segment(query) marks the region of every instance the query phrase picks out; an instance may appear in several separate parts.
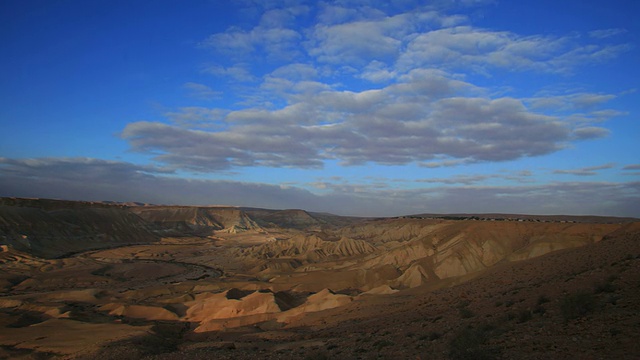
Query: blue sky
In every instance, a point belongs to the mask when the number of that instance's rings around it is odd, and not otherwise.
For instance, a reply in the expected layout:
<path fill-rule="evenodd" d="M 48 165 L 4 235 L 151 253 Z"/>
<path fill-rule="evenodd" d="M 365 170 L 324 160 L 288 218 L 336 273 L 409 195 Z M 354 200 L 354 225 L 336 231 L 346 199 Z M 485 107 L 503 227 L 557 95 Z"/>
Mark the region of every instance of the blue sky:
<path fill-rule="evenodd" d="M 384 2 L 360 0 L 328 1 L 64 1 L 8 1 L 0 2 L 1 80 L 0 85 L 0 195 L 201 205 L 213 204 L 302 209 L 348 215 L 384 216 L 419 213 L 490 212 L 640 216 L 640 140 L 638 77 L 640 28 L 633 17 L 640 12 L 638 2 L 629 0 L 567 1 L 401 0 Z"/>

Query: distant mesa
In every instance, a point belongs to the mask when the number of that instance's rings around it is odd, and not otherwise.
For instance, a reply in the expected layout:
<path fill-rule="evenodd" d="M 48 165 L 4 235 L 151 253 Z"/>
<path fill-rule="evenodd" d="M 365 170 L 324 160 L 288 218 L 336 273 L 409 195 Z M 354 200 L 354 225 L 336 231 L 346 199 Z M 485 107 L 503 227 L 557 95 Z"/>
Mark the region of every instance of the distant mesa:
<path fill-rule="evenodd" d="M 257 230 L 260 228 L 255 221 L 250 218 L 245 212 L 237 208 L 221 207 L 194 207 L 172 206 L 151 206 L 147 207 L 137 207 L 131 208 L 128 210 L 137 215 L 144 220 L 151 223 L 155 226 L 156 230 L 161 232 L 165 235 L 171 234 L 174 236 L 178 236 L 186 234 L 199 235 L 210 235 L 213 231 L 224 230 L 234 233 L 247 230 Z"/>

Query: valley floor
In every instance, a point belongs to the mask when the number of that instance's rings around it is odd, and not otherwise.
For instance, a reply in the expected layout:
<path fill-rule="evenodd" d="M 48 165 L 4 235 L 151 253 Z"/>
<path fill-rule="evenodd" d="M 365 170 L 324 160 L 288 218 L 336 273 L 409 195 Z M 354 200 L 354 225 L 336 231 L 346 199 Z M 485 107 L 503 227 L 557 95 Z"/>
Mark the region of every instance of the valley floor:
<path fill-rule="evenodd" d="M 146 241 L 121 241 L 95 249 L 49 258 L 4 245 L 0 257 L 0 359 L 213 359 L 640 359 L 640 243 L 640 224 L 497 223 L 485 221 L 429 219 L 392 219 L 346 223 L 340 226 L 311 229 L 264 226 L 242 214 L 237 217 L 254 228 L 241 230 L 235 225 L 201 234 L 178 236 L 172 227 L 153 230 L 170 234 L 153 241 L 141 229 L 138 238 Z M 296 213 L 301 221 L 312 222 L 305 214 Z M 135 227 L 148 226 L 135 217 Z M 193 214 L 181 208 L 178 215 Z M 36 250 L 46 254 L 45 246 Z M 118 217 L 130 221 L 126 214 Z"/>

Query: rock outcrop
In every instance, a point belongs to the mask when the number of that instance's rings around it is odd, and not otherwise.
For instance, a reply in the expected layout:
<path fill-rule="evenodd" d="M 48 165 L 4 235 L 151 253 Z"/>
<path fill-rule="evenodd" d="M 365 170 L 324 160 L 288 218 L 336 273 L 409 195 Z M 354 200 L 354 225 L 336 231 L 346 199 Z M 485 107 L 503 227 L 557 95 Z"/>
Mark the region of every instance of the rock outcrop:
<path fill-rule="evenodd" d="M 228 232 L 235 233 L 248 230 L 256 230 L 260 229 L 259 225 L 243 211 L 237 208 L 231 207 L 200 207 L 178 206 L 146 206 L 144 207 L 131 207 L 130 210 L 143 219 L 153 224 L 159 229 L 161 234 L 168 236 L 203 235 L 209 235 L 218 230 L 224 230 Z"/>

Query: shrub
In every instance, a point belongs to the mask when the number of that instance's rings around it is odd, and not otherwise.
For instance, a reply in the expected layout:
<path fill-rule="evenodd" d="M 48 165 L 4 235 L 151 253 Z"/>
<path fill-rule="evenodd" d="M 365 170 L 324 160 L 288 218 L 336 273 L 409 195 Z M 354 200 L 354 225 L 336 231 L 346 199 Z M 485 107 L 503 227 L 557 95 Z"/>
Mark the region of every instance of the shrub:
<path fill-rule="evenodd" d="M 537 314 L 542 315 L 546 313 L 546 309 L 543 306 L 539 305 L 534 308 L 533 313 Z"/>
<path fill-rule="evenodd" d="M 465 328 L 454 337 L 450 343 L 449 348 L 449 356 L 454 360 L 491 360 L 496 358 L 496 352 L 492 349 L 487 347 L 486 345 L 491 329 L 487 327 L 475 328 Z"/>
<path fill-rule="evenodd" d="M 568 295 L 561 300 L 560 307 L 561 313 L 565 320 L 575 319 L 583 316 L 595 310 L 596 306 L 596 300 L 593 294 L 589 292 L 583 291 L 577 293 Z"/>
<path fill-rule="evenodd" d="M 465 307 L 461 308 L 460 309 L 460 314 L 463 319 L 471 318 L 475 316 L 475 314 L 469 309 Z"/>
<path fill-rule="evenodd" d="M 550 300 L 544 295 L 540 295 L 537 301 L 537 305 L 542 305 L 542 304 L 550 302 Z"/>
<path fill-rule="evenodd" d="M 518 319 L 518 323 L 523 323 L 528 321 L 532 319 L 532 312 L 529 310 L 522 310 L 519 312 Z"/>
<path fill-rule="evenodd" d="M 507 321 L 509 321 L 513 320 L 517 318 L 517 315 L 512 311 L 510 311 L 506 313 L 505 317 Z"/>
<path fill-rule="evenodd" d="M 605 301 L 607 303 L 613 305 L 617 305 L 617 301 L 622 297 L 619 295 L 614 294 L 610 294 L 606 296 Z"/>
<path fill-rule="evenodd" d="M 317 353 L 308 354 L 305 358 L 305 360 L 328 360 L 329 358 L 325 353 L 321 352 L 315 352 Z"/>
<path fill-rule="evenodd" d="M 432 331 L 427 334 L 421 335 L 419 338 L 419 340 L 426 340 L 433 341 L 439 339 L 442 335 L 441 333 L 434 331 Z"/>
<path fill-rule="evenodd" d="M 605 292 L 606 293 L 610 293 L 615 292 L 616 288 L 614 284 L 610 282 L 603 282 L 605 283 L 597 284 L 595 287 L 594 291 L 596 294 Z"/>
<path fill-rule="evenodd" d="M 616 287 L 613 283 L 613 281 L 617 279 L 617 275 L 611 275 L 603 282 L 595 285 L 594 291 L 596 294 L 605 292 L 606 293 L 611 293 L 615 292 L 616 288 Z"/>
<path fill-rule="evenodd" d="M 388 340 L 383 339 L 375 342 L 374 342 L 373 346 L 377 348 L 379 350 L 383 348 L 384 347 L 394 345 L 394 343 Z"/>

